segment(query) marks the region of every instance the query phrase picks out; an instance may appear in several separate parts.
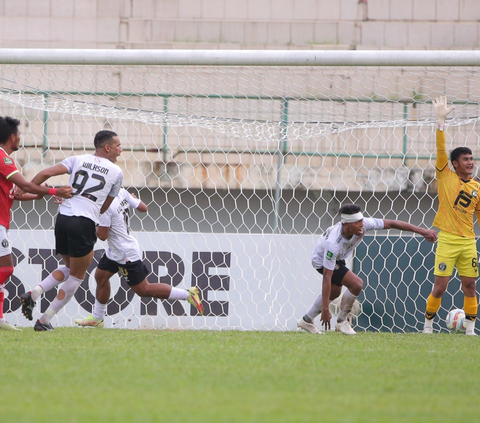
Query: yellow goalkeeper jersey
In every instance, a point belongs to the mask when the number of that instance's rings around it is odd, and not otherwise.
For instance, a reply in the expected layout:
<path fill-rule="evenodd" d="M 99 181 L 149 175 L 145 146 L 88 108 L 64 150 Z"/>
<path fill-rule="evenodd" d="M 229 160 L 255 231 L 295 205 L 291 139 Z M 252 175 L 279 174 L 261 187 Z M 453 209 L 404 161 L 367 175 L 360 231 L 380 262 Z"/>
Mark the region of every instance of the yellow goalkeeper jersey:
<path fill-rule="evenodd" d="M 461 180 L 456 173 L 449 169 L 445 143 L 445 132 L 437 130 L 436 137 L 437 150 L 436 169 L 436 173 L 438 184 L 439 207 L 433 225 L 443 231 L 469 238 L 475 238 L 473 217 L 475 211 L 480 222 L 480 203 L 479 199 L 480 191 L 480 183 L 470 178 L 468 181 Z"/>

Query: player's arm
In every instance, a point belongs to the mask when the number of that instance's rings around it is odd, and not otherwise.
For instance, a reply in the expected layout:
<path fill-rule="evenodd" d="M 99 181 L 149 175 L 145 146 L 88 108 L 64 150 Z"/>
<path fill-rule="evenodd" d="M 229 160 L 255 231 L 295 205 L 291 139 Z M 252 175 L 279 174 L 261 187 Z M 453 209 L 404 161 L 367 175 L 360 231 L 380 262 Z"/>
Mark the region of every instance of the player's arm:
<path fill-rule="evenodd" d="M 103 241 L 107 240 L 109 233 L 109 229 L 111 228 L 107 227 L 97 226 L 96 229 L 96 234 L 99 239 Z"/>
<path fill-rule="evenodd" d="M 38 196 L 51 195 L 55 195 L 64 198 L 68 198 L 72 197 L 72 188 L 69 186 L 65 186 L 57 188 L 50 188 L 39 185 L 45 181 L 37 182 L 36 177 L 30 182 L 19 172 L 17 172 L 10 177 L 9 180 L 25 193 L 36 194 L 38 199 Z M 20 191 L 18 194 L 19 195 L 23 194 Z"/>
<path fill-rule="evenodd" d="M 431 242 L 435 242 L 437 238 L 437 234 L 435 230 L 429 229 L 425 229 L 411 224 L 407 222 L 396 220 L 383 220 L 384 224 L 384 229 L 395 229 L 403 231 L 407 231 L 417 233 L 423 236 L 427 241 Z"/>
<path fill-rule="evenodd" d="M 148 207 L 144 202 L 140 200 L 140 202 L 136 208 L 139 212 L 145 213 L 148 211 Z M 131 197 L 135 198 L 133 199 L 138 199 L 136 195 L 133 193 L 129 193 Z"/>
<path fill-rule="evenodd" d="M 101 208 L 100 213 L 101 214 L 105 213 L 106 212 L 113 201 L 115 197 L 109 196 L 107 196 L 107 197 Z"/>
<path fill-rule="evenodd" d="M 330 330 L 330 321 L 332 317 L 329 308 L 329 304 L 330 300 L 332 280 L 333 270 L 327 269 L 324 267 L 323 271 L 322 292 L 322 309 L 321 318 L 322 324 L 325 328 L 325 330 Z"/>
<path fill-rule="evenodd" d="M 436 146 L 437 150 L 436 169 L 439 172 L 443 171 L 447 167 L 448 163 L 448 159 L 445 144 L 445 124 L 446 118 L 451 111 L 456 107 L 454 106 L 447 107 L 447 100 L 445 96 L 441 96 L 432 101 L 432 103 L 434 106 L 437 118 L 438 126 L 436 133 Z"/>

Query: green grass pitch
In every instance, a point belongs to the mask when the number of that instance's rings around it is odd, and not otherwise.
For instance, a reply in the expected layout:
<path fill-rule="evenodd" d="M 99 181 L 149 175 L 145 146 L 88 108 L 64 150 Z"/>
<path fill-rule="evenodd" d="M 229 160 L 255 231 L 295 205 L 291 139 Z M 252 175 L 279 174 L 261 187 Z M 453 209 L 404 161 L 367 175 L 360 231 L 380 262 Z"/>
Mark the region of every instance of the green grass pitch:
<path fill-rule="evenodd" d="M 50 333 L 36 333 L 29 327 L 21 333 L 0 332 L 0 419 L 1 423 L 84 422 L 338 422 L 442 422 L 477 421 L 480 415 L 480 402 L 476 400 L 479 379 L 480 337 L 448 334 L 423 335 L 417 334 L 360 333 L 351 338 L 334 332 L 323 336 L 294 332 L 184 331 L 148 331 L 59 328 Z"/>

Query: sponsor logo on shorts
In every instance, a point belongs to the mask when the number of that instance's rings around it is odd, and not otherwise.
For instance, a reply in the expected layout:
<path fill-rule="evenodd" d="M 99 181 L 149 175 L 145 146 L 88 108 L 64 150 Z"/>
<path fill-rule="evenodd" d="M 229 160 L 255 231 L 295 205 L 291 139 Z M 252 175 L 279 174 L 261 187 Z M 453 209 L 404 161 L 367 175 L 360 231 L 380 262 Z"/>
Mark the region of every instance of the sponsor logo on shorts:
<path fill-rule="evenodd" d="M 4 157 L 4 161 L 6 165 L 12 165 L 13 163 L 12 159 L 8 157 Z"/>
<path fill-rule="evenodd" d="M 4 248 L 8 248 L 9 244 L 9 241 L 7 239 L 3 239 L 5 240 L 2 240 L 2 247 Z"/>
<path fill-rule="evenodd" d="M 442 263 L 439 264 L 438 267 L 440 271 L 445 271 L 447 267 L 447 265 L 446 264 L 442 262 Z"/>
<path fill-rule="evenodd" d="M 327 251 L 326 256 L 327 260 L 331 260 L 333 257 L 333 253 L 329 251 Z"/>

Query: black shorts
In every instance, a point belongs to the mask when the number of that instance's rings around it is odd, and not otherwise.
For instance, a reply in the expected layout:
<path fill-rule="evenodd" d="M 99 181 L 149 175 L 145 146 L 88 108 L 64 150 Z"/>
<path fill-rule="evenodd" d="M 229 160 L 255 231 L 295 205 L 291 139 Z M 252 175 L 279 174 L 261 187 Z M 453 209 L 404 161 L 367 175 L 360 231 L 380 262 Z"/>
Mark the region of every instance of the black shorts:
<path fill-rule="evenodd" d="M 59 215 L 58 213 L 55 224 L 55 232 L 56 254 L 65 255 L 76 258 L 86 256 L 92 251 L 97 240 L 95 224 L 91 219 L 83 217 Z"/>
<path fill-rule="evenodd" d="M 106 271 L 114 274 L 118 272 L 124 277 L 126 281 L 129 286 L 134 286 L 139 284 L 148 276 L 149 272 L 143 262 L 139 260 L 134 262 L 128 262 L 125 264 L 120 264 L 110 259 L 104 254 L 100 260 L 98 265 L 98 269 Z"/>
<path fill-rule="evenodd" d="M 332 283 L 338 286 L 342 286 L 342 281 L 345 275 L 349 270 L 346 266 L 345 260 L 337 260 L 336 263 L 335 268 L 333 272 L 332 279 Z M 322 267 L 318 269 L 316 269 L 319 273 L 323 275 L 323 272 L 324 268 Z"/>

